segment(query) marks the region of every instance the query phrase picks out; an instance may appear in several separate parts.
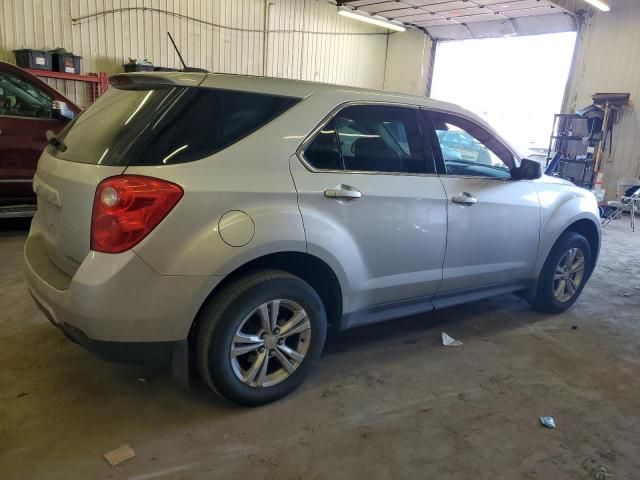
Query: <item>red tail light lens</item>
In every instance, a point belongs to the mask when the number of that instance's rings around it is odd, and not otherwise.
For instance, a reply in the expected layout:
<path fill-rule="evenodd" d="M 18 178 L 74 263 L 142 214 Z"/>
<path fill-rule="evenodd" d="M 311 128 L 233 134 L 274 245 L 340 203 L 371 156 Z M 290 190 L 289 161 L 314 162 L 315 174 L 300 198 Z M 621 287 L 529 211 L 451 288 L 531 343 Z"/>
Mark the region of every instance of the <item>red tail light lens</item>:
<path fill-rule="evenodd" d="M 183 190 L 180 186 L 167 181 L 149 177 L 134 175 L 122 175 L 114 177 L 107 178 L 98 185 L 94 199 L 91 232 L 91 250 L 106 253 L 121 253 L 133 247 L 148 235 L 167 215 L 183 196 Z"/>

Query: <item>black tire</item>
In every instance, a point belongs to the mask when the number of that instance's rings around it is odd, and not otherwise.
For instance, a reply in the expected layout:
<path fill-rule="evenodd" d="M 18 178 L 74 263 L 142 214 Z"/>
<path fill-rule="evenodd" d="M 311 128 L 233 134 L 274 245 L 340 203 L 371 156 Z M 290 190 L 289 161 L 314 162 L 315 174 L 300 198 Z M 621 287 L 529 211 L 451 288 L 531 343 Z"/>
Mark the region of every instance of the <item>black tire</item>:
<path fill-rule="evenodd" d="M 539 277 L 536 295 L 531 302 L 532 307 L 536 310 L 546 313 L 560 313 L 571 307 L 579 297 L 592 272 L 592 254 L 590 244 L 584 236 L 576 232 L 568 231 L 561 235 L 549 253 Z M 554 293 L 554 276 L 558 267 L 560 262 L 568 251 L 574 248 L 579 248 L 584 257 L 584 271 L 580 283 L 572 296 L 568 300 L 560 301 Z"/>
<path fill-rule="evenodd" d="M 227 400 L 241 405 L 254 406 L 270 403 L 291 393 L 304 381 L 321 354 L 325 341 L 327 326 L 326 314 L 322 301 L 313 288 L 300 278 L 289 273 L 275 270 L 263 270 L 240 278 L 210 299 L 201 312 L 198 321 L 198 328 L 196 332 L 196 357 L 200 375 L 211 389 Z M 250 386 L 237 377 L 230 356 L 230 350 L 236 331 L 248 315 L 261 305 L 275 299 L 285 299 L 296 303 L 304 309 L 310 322 L 310 338 L 304 359 L 289 376 L 275 385 L 262 387 Z"/>

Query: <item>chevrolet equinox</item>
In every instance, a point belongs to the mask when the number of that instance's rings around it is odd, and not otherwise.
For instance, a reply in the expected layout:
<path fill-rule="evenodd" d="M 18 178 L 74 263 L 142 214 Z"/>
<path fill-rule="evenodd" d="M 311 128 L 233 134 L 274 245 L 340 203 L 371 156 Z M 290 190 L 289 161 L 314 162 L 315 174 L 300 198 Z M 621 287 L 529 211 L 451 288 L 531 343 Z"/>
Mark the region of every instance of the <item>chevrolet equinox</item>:
<path fill-rule="evenodd" d="M 33 185 L 39 205 L 25 247 L 26 276 L 32 296 L 45 315 L 71 339 L 107 357 L 164 361 L 183 377 L 193 364 L 209 387 L 228 400 L 245 405 L 259 405 L 279 399 L 301 385 L 320 356 L 328 329 L 342 330 L 516 291 L 540 311 L 555 313 L 569 308 L 578 298 L 594 268 L 600 245 L 601 232 L 595 196 L 565 181 L 542 175 L 539 163 L 521 158 L 485 121 L 454 105 L 416 96 L 289 80 L 203 73 L 115 74 L 107 92 L 55 136 L 40 157 Z"/>

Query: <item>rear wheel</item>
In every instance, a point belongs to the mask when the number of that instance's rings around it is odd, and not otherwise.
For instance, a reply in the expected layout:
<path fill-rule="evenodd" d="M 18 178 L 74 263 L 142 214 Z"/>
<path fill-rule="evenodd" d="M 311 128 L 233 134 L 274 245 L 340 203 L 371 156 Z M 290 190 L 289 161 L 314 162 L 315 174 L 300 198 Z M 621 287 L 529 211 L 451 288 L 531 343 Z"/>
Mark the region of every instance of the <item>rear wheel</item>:
<path fill-rule="evenodd" d="M 216 295 L 202 311 L 196 338 L 198 366 L 201 375 L 209 387 L 230 401 L 245 405 L 260 405 L 274 401 L 290 393 L 303 382 L 321 353 L 326 335 L 326 314 L 322 303 L 316 292 L 303 280 L 286 272 L 274 271 L 261 271 L 240 279 Z"/>
<path fill-rule="evenodd" d="M 592 261 L 590 244 L 585 237 L 578 233 L 569 231 L 564 233 L 558 240 L 552 249 L 544 265 L 538 281 L 538 289 L 535 297 L 532 302 L 532 306 L 539 311 L 550 313 L 560 313 L 573 305 L 580 295 L 591 273 Z"/>

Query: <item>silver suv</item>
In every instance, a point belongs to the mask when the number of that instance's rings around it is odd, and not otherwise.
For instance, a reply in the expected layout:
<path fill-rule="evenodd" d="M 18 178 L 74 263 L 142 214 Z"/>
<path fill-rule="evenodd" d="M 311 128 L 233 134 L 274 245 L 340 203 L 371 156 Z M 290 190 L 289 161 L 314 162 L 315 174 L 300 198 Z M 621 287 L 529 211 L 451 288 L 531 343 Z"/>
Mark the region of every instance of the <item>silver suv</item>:
<path fill-rule="evenodd" d="M 509 292 L 518 292 L 540 310 L 559 313 L 574 304 L 594 268 L 600 244 L 600 227 L 594 195 L 561 180 L 541 175 L 539 163 L 524 160 L 483 121 L 459 107 L 421 97 L 295 81 L 227 75 L 153 74 L 115 75 L 110 90 L 55 137 L 41 156 L 33 184 L 39 207 L 25 247 L 26 274 L 32 296 L 48 318 L 75 341 L 109 357 L 166 361 L 183 380 L 193 364 L 207 384 L 228 400 L 247 405 L 263 404 L 284 396 L 300 385 L 320 356 L 328 327 L 337 331 Z"/>

